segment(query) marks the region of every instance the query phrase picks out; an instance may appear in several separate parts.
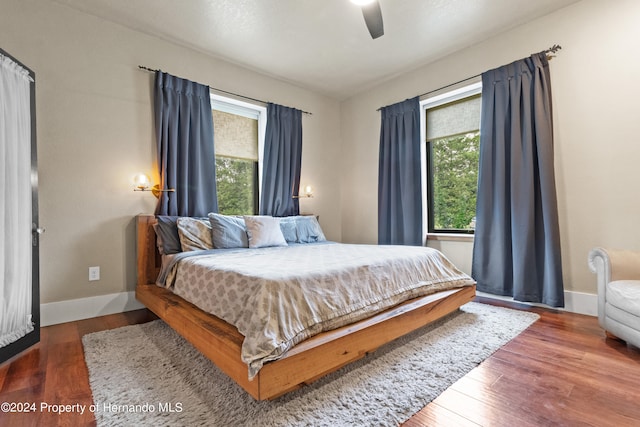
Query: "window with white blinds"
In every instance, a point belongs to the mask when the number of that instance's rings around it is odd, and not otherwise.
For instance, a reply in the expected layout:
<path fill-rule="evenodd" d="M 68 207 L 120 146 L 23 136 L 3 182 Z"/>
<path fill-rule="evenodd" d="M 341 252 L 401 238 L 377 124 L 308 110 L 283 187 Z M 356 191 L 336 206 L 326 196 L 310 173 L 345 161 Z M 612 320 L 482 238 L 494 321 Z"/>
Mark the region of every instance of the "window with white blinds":
<path fill-rule="evenodd" d="M 214 135 L 216 174 L 216 178 L 219 212 L 228 215 L 248 215 L 257 214 L 259 210 L 259 192 L 261 152 L 261 140 L 264 136 L 262 119 L 264 118 L 263 108 L 249 105 L 245 103 L 217 96 L 212 96 L 212 115 L 214 126 Z"/>
<path fill-rule="evenodd" d="M 429 233 L 473 233 L 475 226 L 475 213 L 479 151 L 481 102 L 481 83 L 477 83 L 421 101 L 423 108 L 423 127 L 424 168 L 426 227 Z"/>

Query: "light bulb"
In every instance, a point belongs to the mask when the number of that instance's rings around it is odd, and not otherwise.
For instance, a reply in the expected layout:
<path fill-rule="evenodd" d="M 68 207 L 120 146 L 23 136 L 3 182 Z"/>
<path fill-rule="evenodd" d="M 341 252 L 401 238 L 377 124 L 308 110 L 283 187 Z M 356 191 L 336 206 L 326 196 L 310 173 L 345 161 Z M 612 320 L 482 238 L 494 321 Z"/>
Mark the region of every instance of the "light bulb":
<path fill-rule="evenodd" d="M 141 190 L 143 190 L 147 189 L 150 185 L 150 180 L 148 176 L 142 173 L 139 173 L 135 175 L 133 179 L 135 187 Z"/>

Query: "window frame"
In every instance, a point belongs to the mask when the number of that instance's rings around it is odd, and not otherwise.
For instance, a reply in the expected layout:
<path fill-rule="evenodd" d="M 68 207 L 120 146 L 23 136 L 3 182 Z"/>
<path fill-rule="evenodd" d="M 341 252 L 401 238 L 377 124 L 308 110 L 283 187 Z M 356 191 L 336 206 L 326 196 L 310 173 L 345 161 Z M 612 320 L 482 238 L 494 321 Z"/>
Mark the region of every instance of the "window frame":
<path fill-rule="evenodd" d="M 432 172 L 430 151 L 428 148 L 426 138 L 426 118 L 427 110 L 433 108 L 482 93 L 482 81 L 477 81 L 461 87 L 430 97 L 424 99 L 420 101 L 420 144 L 422 191 L 423 230 L 427 230 L 425 234 L 435 234 L 442 235 L 446 234 L 457 235 L 474 235 L 474 230 L 442 229 L 435 230 L 433 226 L 434 218 L 433 207 L 432 203 L 433 197 L 433 187 L 431 181 Z"/>
<path fill-rule="evenodd" d="M 260 195 L 262 187 L 262 174 L 264 151 L 264 147 L 266 131 L 267 111 L 266 106 L 261 106 L 236 99 L 212 93 L 210 93 L 211 109 L 258 120 L 258 162 L 257 179 L 254 185 L 257 185 L 255 193 L 256 201 L 255 205 L 258 209 L 256 214 L 258 214 L 261 208 L 260 203 L 261 199 Z M 214 124 L 214 138 L 215 136 L 215 122 Z"/>

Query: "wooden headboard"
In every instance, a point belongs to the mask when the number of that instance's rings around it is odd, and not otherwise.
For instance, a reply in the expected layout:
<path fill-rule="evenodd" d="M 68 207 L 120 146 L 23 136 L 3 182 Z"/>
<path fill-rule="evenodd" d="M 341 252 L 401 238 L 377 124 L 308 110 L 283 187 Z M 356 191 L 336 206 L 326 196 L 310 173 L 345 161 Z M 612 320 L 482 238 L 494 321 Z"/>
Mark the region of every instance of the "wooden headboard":
<path fill-rule="evenodd" d="M 159 274 L 161 265 L 161 258 L 156 243 L 156 235 L 153 226 L 157 221 L 154 215 L 142 214 L 136 216 L 137 240 L 137 285 L 155 284 L 157 278 Z"/>

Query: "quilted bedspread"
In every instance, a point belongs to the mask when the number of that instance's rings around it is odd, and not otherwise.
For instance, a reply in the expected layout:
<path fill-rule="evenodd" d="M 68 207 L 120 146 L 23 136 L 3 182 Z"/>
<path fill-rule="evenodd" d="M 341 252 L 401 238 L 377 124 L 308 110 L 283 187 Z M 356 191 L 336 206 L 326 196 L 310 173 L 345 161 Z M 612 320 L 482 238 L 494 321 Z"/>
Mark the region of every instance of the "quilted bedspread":
<path fill-rule="evenodd" d="M 316 334 L 357 321 L 412 298 L 444 290 L 473 285 L 474 281 L 455 267 L 444 255 L 435 249 L 423 247 L 336 244 L 306 244 L 271 248 L 201 251 L 196 251 L 175 259 L 168 267 L 168 281 L 162 284 L 178 295 L 202 309 L 234 325 L 245 338 L 242 347 L 242 359 L 248 366 L 249 378 L 253 378 L 265 362 L 278 359 L 294 345 Z"/>

